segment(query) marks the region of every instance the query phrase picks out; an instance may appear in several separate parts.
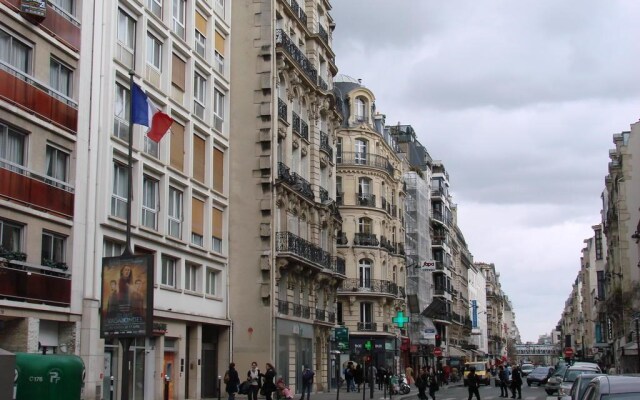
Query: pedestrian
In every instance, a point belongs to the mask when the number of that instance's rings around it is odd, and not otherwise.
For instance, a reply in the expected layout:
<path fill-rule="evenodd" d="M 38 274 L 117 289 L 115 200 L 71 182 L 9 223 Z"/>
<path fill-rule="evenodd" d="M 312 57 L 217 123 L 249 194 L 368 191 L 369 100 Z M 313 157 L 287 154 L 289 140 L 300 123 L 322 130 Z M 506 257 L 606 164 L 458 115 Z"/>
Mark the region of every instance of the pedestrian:
<path fill-rule="evenodd" d="M 274 366 L 270 363 L 266 363 L 266 370 L 264 374 L 260 374 L 264 381 L 262 387 L 264 390 L 264 394 L 267 400 L 272 400 L 272 394 L 276 389 L 275 380 L 276 372 Z"/>
<path fill-rule="evenodd" d="M 517 364 L 513 369 L 512 371 L 511 382 L 511 390 L 512 394 L 511 398 L 516 398 L 516 392 L 518 395 L 517 399 L 521 399 L 521 387 L 523 382 L 521 373 L 520 368 Z"/>
<path fill-rule="evenodd" d="M 378 389 L 381 390 L 383 389 L 384 381 L 386 375 L 386 371 L 384 367 L 385 366 L 380 366 L 377 371 L 377 373 L 376 378 L 377 376 Z"/>
<path fill-rule="evenodd" d="M 304 400 L 305 396 L 305 392 L 307 395 L 307 400 L 310 400 L 310 394 L 312 386 L 314 381 L 314 377 L 315 373 L 309 368 L 308 367 L 304 369 L 302 376 L 302 396 L 300 400 Z"/>
<path fill-rule="evenodd" d="M 418 396 L 419 400 L 426 400 L 427 398 L 425 392 L 428 386 L 429 377 L 428 376 L 427 372 L 426 367 L 422 367 L 416 379 L 415 384 L 418 389 Z"/>
<path fill-rule="evenodd" d="M 608 369 L 607 374 L 610 375 L 614 375 L 616 374 L 616 370 L 615 365 L 611 364 L 609 368 Z"/>
<path fill-rule="evenodd" d="M 498 378 L 500 381 L 500 385 L 501 393 L 500 397 L 507 398 L 508 396 L 508 388 L 507 384 L 508 380 L 508 376 L 504 366 L 500 365 L 499 368 L 498 374 Z"/>
<path fill-rule="evenodd" d="M 355 366 L 354 373 L 354 382 L 357 387 L 357 391 L 360 392 L 361 384 L 362 384 L 364 379 L 362 366 L 359 364 Z"/>
<path fill-rule="evenodd" d="M 239 389 L 240 381 L 238 373 L 235 367 L 235 363 L 229 363 L 229 368 L 225 374 L 224 378 L 224 382 L 226 385 L 226 389 L 225 389 L 228 394 L 228 400 L 234 400 L 235 396 Z"/>
<path fill-rule="evenodd" d="M 247 380 L 249 383 L 248 400 L 257 400 L 258 391 L 261 387 L 261 375 L 260 371 L 257 366 L 257 362 L 252 362 L 250 370 L 247 373 Z"/>
<path fill-rule="evenodd" d="M 407 382 L 408 385 L 412 385 L 414 383 L 413 370 L 411 366 L 410 365 L 405 368 L 405 375 Z"/>
<path fill-rule="evenodd" d="M 374 384 L 377 383 L 377 376 L 378 372 L 376 367 L 372 365 L 371 368 L 369 379 L 369 383 L 370 387 L 374 387 Z"/>
<path fill-rule="evenodd" d="M 344 371 L 344 374 L 347 385 L 347 392 L 354 391 L 355 391 L 354 377 L 354 373 L 353 362 L 349 361 Z"/>
<path fill-rule="evenodd" d="M 476 373 L 476 368 L 472 366 L 469 370 L 469 373 L 467 377 L 468 389 L 468 400 L 472 399 L 475 394 L 476 400 L 480 400 L 479 387 L 480 382 L 479 377 Z"/>
<path fill-rule="evenodd" d="M 439 380 L 437 372 L 434 369 L 432 373 L 428 375 L 429 379 L 428 385 L 429 391 L 429 396 L 430 396 L 432 400 L 436 400 L 435 394 L 439 389 L 439 384 L 438 382 Z"/>

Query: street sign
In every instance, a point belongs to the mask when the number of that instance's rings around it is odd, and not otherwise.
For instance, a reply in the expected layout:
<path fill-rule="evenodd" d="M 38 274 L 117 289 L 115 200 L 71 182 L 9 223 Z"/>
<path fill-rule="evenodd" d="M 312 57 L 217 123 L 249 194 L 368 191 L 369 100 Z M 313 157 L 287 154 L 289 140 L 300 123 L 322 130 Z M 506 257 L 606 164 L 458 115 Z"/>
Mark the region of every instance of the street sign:
<path fill-rule="evenodd" d="M 336 341 L 338 344 L 338 349 L 342 351 L 350 349 L 349 348 L 349 333 L 348 328 L 344 327 L 337 327 L 335 330 L 335 335 Z"/>
<path fill-rule="evenodd" d="M 439 347 L 435 347 L 433 350 L 433 355 L 437 357 L 441 357 L 442 355 L 442 349 Z"/>
<path fill-rule="evenodd" d="M 571 347 L 567 347 L 564 349 L 564 353 L 565 357 L 569 357 L 569 358 L 573 356 L 574 352 L 574 351 Z"/>

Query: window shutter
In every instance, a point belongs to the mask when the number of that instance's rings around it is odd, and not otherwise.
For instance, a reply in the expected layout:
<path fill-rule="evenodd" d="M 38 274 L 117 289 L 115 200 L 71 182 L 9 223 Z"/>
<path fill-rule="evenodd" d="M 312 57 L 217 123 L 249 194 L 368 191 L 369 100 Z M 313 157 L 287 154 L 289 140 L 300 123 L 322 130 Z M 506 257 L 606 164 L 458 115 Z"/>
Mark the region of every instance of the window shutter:
<path fill-rule="evenodd" d="M 195 21 L 196 29 L 205 36 L 206 36 L 207 28 L 207 19 L 198 12 L 196 12 L 195 15 Z"/>
<path fill-rule="evenodd" d="M 183 91 L 185 91 L 185 82 L 186 62 L 184 61 L 174 53 L 172 59 L 172 83 Z"/>
<path fill-rule="evenodd" d="M 184 137 L 185 127 L 177 122 L 173 122 L 171 129 L 171 140 L 170 161 L 170 165 L 174 168 L 180 171 L 184 171 Z"/>
<path fill-rule="evenodd" d="M 222 210 L 213 207 L 212 212 L 212 236 L 219 239 L 222 239 L 222 231 L 223 233 L 222 220 L 223 214 Z"/>
<path fill-rule="evenodd" d="M 197 135 L 193 135 L 193 178 L 202 183 L 204 183 L 205 177 L 205 140 Z"/>
<path fill-rule="evenodd" d="M 219 54 L 224 55 L 225 42 L 225 38 L 218 32 L 216 30 L 215 37 L 215 49 Z"/>
<path fill-rule="evenodd" d="M 223 193 L 224 183 L 224 153 L 220 150 L 216 148 L 213 153 L 213 189 L 219 192 Z"/>
<path fill-rule="evenodd" d="M 204 206 L 204 202 L 196 198 L 192 198 L 192 232 L 199 235 L 204 236 L 203 222 Z"/>

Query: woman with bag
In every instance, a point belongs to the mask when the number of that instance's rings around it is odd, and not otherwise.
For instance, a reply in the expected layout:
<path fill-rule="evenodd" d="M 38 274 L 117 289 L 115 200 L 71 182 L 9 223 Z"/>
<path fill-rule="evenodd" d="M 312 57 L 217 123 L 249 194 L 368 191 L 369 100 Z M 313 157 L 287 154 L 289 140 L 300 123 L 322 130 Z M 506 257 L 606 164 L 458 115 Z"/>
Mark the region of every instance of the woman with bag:
<path fill-rule="evenodd" d="M 264 380 L 262 386 L 261 395 L 263 390 L 266 400 L 272 400 L 272 393 L 276 390 L 276 386 L 274 382 L 276 374 L 274 366 L 270 363 L 266 363 L 266 369 L 265 373 L 260 375 Z"/>
<path fill-rule="evenodd" d="M 226 391 L 228 394 L 228 400 L 235 400 L 235 395 L 239 389 L 240 381 L 238 373 L 235 367 L 235 363 L 230 363 L 229 368 L 224 377 L 224 382 L 226 385 Z"/>
<path fill-rule="evenodd" d="M 259 390 L 261 386 L 260 371 L 257 367 L 257 362 L 253 361 L 251 365 L 251 369 L 247 373 L 247 380 L 249 383 L 248 400 L 257 400 L 257 395 Z"/>

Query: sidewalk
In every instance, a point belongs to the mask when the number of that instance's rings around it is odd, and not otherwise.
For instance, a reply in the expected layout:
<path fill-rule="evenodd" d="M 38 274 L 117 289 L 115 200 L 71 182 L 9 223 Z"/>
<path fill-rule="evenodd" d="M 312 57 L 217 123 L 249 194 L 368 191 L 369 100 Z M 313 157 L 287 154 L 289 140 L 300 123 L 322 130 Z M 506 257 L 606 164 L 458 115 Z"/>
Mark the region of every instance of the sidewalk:
<path fill-rule="evenodd" d="M 391 400 L 417 400 L 418 389 L 412 385 L 410 393 L 403 395 L 394 395 L 390 398 L 388 393 L 386 393 L 386 398 L 384 391 L 375 389 L 373 393 L 373 399 L 376 400 L 384 399 Z M 347 392 L 341 387 L 339 394 L 339 400 L 370 400 L 370 392 L 368 387 L 363 399 L 363 392 Z M 333 388 L 331 392 L 327 392 L 311 393 L 311 400 L 338 400 L 337 391 Z M 451 387 L 459 387 L 463 385 L 461 381 L 454 384 L 444 385 L 440 387 L 440 392 L 445 391 Z M 299 400 L 301 396 L 299 394 L 295 395 L 293 400 Z"/>

